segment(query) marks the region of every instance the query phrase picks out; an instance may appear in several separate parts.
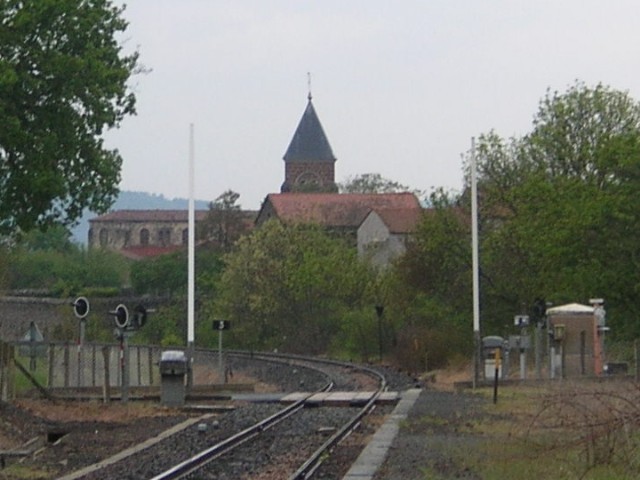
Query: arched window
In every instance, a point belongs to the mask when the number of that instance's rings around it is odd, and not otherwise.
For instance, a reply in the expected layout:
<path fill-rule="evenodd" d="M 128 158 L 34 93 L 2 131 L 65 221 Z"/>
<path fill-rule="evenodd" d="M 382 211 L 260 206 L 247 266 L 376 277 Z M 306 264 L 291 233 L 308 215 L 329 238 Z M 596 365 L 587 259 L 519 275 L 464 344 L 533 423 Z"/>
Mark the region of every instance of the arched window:
<path fill-rule="evenodd" d="M 296 185 L 303 186 L 318 186 L 322 184 L 321 178 L 314 172 L 307 171 L 303 173 L 296 178 Z"/>
<path fill-rule="evenodd" d="M 101 247 L 106 247 L 108 244 L 108 231 L 106 228 L 102 228 L 99 232 L 99 243 Z"/>
<path fill-rule="evenodd" d="M 150 235 L 149 234 L 149 230 L 145 228 L 143 228 L 140 232 L 140 245 L 143 246 L 148 246 L 149 244 L 149 239 Z"/>
<path fill-rule="evenodd" d="M 158 235 L 159 244 L 162 246 L 167 246 L 171 245 L 171 229 L 169 228 L 163 228 L 159 230 Z"/>

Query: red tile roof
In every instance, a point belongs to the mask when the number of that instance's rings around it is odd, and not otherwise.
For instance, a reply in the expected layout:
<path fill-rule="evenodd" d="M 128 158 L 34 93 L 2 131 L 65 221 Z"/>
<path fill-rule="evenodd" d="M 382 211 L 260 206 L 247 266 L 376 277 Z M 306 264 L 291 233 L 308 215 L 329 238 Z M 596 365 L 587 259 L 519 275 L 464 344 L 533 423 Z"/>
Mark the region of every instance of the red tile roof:
<path fill-rule="evenodd" d="M 178 245 L 172 245 L 168 246 L 142 246 L 126 247 L 118 251 L 125 257 L 134 260 L 140 260 L 140 259 L 156 257 L 162 255 L 175 252 L 185 247 Z"/>
<path fill-rule="evenodd" d="M 90 220 L 90 222 L 98 221 L 99 222 L 184 222 L 188 222 L 188 210 L 164 210 L 158 209 L 156 210 L 117 210 L 97 217 Z M 195 217 L 196 221 L 203 220 L 209 210 L 195 210 Z"/>
<path fill-rule="evenodd" d="M 375 211 L 381 218 L 391 233 L 413 233 L 424 211 L 420 210 L 414 208 L 408 209 L 380 209 Z"/>
<path fill-rule="evenodd" d="M 372 209 L 377 212 L 385 210 L 404 211 L 408 210 L 413 212 L 402 216 L 403 222 L 410 217 L 416 218 L 422 209 L 416 196 L 411 193 L 369 194 L 303 193 L 284 193 L 280 194 L 269 194 L 263 205 L 263 209 L 270 203 L 279 219 L 285 222 L 297 222 L 314 223 L 334 227 L 346 227 L 357 228 L 362 222 Z"/>

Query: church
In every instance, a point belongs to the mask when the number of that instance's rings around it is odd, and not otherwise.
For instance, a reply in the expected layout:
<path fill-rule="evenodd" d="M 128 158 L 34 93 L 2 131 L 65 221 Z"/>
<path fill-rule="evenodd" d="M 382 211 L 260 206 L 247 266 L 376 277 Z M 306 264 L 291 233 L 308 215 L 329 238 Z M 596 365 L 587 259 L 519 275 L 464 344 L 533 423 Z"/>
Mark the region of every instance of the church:
<path fill-rule="evenodd" d="M 252 223 L 257 227 L 269 220 L 277 220 L 287 223 L 313 223 L 321 225 L 330 231 L 350 235 L 361 256 L 365 256 L 374 264 L 385 265 L 404 252 L 423 211 L 416 196 L 410 193 L 371 194 L 339 193 L 335 178 L 336 159 L 314 107 L 310 92 L 306 107 L 284 156 L 284 180 L 278 193 L 268 193 Z M 90 248 L 105 248 L 118 251 L 131 258 L 144 258 L 174 251 L 187 247 L 188 212 L 171 210 L 119 210 L 91 219 L 88 242 Z M 207 211 L 196 211 L 196 224 L 205 218 Z"/>

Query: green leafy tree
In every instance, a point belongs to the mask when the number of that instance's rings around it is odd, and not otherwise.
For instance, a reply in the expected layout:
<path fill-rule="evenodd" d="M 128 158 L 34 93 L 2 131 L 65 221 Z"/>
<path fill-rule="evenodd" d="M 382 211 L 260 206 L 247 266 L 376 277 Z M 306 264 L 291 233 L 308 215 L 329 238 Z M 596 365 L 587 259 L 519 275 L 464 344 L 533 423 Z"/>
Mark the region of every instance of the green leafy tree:
<path fill-rule="evenodd" d="M 638 335 L 640 328 L 635 320 L 640 312 L 638 295 L 640 280 L 639 248 L 635 239 L 639 233 L 637 206 L 640 175 L 640 106 L 627 94 L 601 85 L 591 88 L 577 82 L 564 93 L 547 92 L 534 119 L 532 132 L 522 138 L 503 141 L 493 133 L 480 138 L 478 154 L 480 176 L 479 187 L 481 202 L 481 260 L 485 288 L 493 299 L 486 304 L 494 317 L 508 318 L 508 312 L 519 312 L 537 296 L 559 303 L 597 296 L 606 298 L 610 313 L 617 323 L 614 332 Z"/>
<path fill-rule="evenodd" d="M 70 252 L 61 252 L 53 250 L 27 250 L 20 248 L 15 248 L 9 253 L 7 261 L 9 287 L 13 289 L 36 289 L 45 290 L 60 296 L 68 296 L 85 292 L 89 289 L 103 289 L 118 290 L 125 284 L 129 269 L 126 260 L 115 252 L 77 250 Z"/>
<path fill-rule="evenodd" d="M 361 193 L 365 194 L 382 193 L 399 193 L 412 191 L 409 187 L 383 177 L 378 173 L 366 173 L 348 178 L 345 182 L 339 185 L 339 191 L 342 193 Z"/>
<path fill-rule="evenodd" d="M 442 367 L 455 355 L 467 354 L 470 350 L 472 342 L 471 318 L 472 276 L 470 230 L 470 217 L 467 210 L 460 206 L 460 196 L 438 190 L 431 194 L 430 207 L 417 227 L 414 240 L 410 243 L 407 253 L 396 263 L 385 280 L 384 290 L 389 318 L 402 319 L 396 327 L 397 337 L 395 355 L 398 362 L 409 369 Z M 444 343 L 448 348 L 442 349 Z"/>
<path fill-rule="evenodd" d="M 135 292 L 139 294 L 149 294 L 171 296 L 186 296 L 187 288 L 188 264 L 186 252 L 182 251 L 139 261 L 131 265 L 131 283 Z M 223 266 L 220 253 L 214 250 L 203 248 L 197 248 L 195 258 L 195 272 L 196 290 L 201 291 L 207 291 L 211 292 L 222 270 Z"/>
<path fill-rule="evenodd" d="M 71 241 L 71 232 L 65 227 L 61 225 L 56 225 L 46 230 L 34 229 L 20 236 L 18 242 L 19 247 L 27 251 L 35 252 L 36 251 L 54 251 L 60 253 L 71 253 L 79 251 L 79 246 Z"/>
<path fill-rule="evenodd" d="M 117 193 L 122 159 L 117 151 L 105 148 L 102 137 L 105 130 L 117 126 L 126 115 L 135 113 L 135 97 L 127 83 L 131 75 L 139 70 L 137 53 L 125 55 L 116 39 L 128 26 L 122 15 L 123 9 L 106 0 L 6 0 L 0 3 L 0 118 L 3 126 L 0 130 L 0 231 L 13 234 L 17 229 L 28 230 L 35 226 L 57 223 L 70 224 L 80 217 L 85 207 L 97 212 L 103 212 L 111 205 Z"/>
<path fill-rule="evenodd" d="M 343 240 L 331 236 L 317 226 L 303 225 L 284 225 L 272 220 L 239 240 L 234 250 L 226 256 L 226 266 L 219 285 L 218 298 L 208 306 L 207 318 L 227 318 L 235 324 L 229 335 L 238 346 L 256 349 L 283 349 L 289 351 L 314 353 L 327 352 L 341 327 L 345 311 L 361 308 L 371 273 L 367 266 L 359 261 L 355 249 L 348 247 Z"/>
<path fill-rule="evenodd" d="M 241 211 L 241 206 L 237 203 L 240 196 L 241 195 L 231 190 L 227 190 L 213 201 L 209 206 L 209 210 L 206 216 L 199 226 L 198 237 L 212 242 L 223 251 L 229 251 L 234 242 L 243 235 L 247 233 L 252 225 L 254 218 L 254 214 Z"/>

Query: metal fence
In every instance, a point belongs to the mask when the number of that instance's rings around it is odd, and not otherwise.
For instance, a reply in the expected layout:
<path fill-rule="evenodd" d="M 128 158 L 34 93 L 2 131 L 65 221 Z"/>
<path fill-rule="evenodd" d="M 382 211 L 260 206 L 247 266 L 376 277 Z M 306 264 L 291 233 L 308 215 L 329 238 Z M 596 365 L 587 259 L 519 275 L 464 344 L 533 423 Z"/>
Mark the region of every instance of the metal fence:
<path fill-rule="evenodd" d="M 24 366 L 43 387 L 58 388 L 121 386 L 123 377 L 128 373 L 128 383 L 130 387 L 159 385 L 158 363 L 161 349 L 156 346 L 129 345 L 126 349 L 120 344 L 88 344 L 82 345 L 68 343 L 18 342 L 16 359 Z"/>

